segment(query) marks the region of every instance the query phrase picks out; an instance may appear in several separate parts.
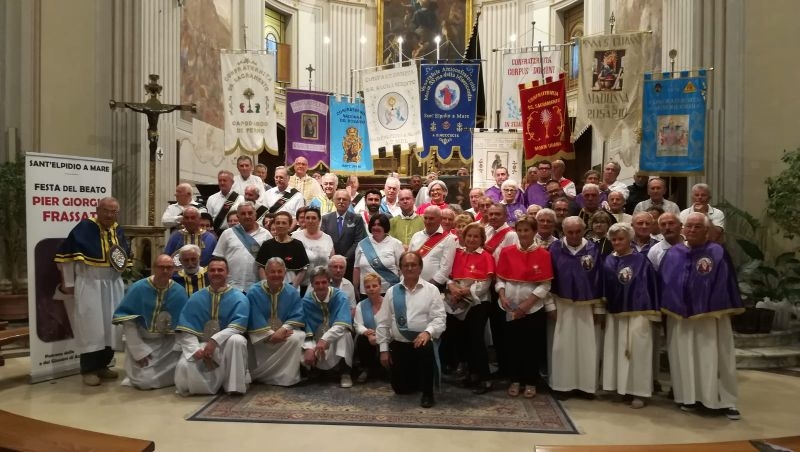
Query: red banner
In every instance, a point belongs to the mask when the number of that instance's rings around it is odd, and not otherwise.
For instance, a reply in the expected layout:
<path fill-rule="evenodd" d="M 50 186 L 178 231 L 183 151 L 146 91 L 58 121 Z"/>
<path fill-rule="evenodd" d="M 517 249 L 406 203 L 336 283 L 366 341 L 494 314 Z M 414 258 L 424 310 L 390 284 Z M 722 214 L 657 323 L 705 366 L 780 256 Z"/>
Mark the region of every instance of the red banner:
<path fill-rule="evenodd" d="M 529 84 L 520 84 L 519 88 L 521 104 L 523 136 L 526 166 L 529 166 L 540 160 L 575 159 L 574 151 L 570 142 L 570 134 L 566 102 L 565 83 L 564 74 L 560 74 L 559 80 L 555 81 L 548 77 L 545 84 L 541 85 L 536 81 Z"/>

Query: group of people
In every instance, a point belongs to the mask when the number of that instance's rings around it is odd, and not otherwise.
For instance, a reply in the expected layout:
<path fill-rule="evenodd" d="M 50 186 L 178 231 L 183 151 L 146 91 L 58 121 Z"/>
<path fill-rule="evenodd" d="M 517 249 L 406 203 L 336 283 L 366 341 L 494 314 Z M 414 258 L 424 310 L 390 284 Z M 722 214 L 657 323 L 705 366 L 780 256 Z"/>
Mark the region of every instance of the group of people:
<path fill-rule="evenodd" d="M 633 408 L 644 408 L 657 383 L 660 340 L 665 335 L 674 399 L 684 411 L 704 406 L 738 420 L 734 347 L 730 317 L 742 310 L 735 274 L 720 240 L 725 216 L 711 205 L 708 185 L 692 186 L 692 206 L 684 210 L 665 198 L 666 181 L 638 175 L 630 187 L 618 181 L 619 165 L 610 161 L 601 172 L 588 171 L 580 192 L 563 176 L 564 162 L 539 161 L 522 184 L 509 179 L 505 167 L 494 168 L 496 186 L 469 190 L 470 209 L 447 203 L 448 186 L 434 175 L 403 188 L 398 177 L 388 176 L 383 190 L 358 191 L 357 178 L 339 190 L 337 177 L 329 173 L 317 180 L 307 174 L 308 163 L 298 158 L 291 178 L 284 167 L 275 168 L 274 187 L 265 186 L 266 166 L 255 176 L 249 157 L 239 157 L 237 177 L 220 170 L 219 191 L 201 207 L 175 189 L 178 203 L 166 208 L 164 226 L 176 228 L 154 264 L 152 276 L 134 283 L 123 297 L 119 269 L 125 267 L 125 238 L 115 219 L 120 205 L 111 197 L 98 204 L 97 217 L 78 224 L 55 257 L 63 273 L 62 291 L 74 291 L 79 312 L 92 313 L 77 321 L 84 384 L 94 385 L 117 375 L 108 366 L 112 353 L 113 323 L 124 326 L 126 383 L 142 389 L 175 385 L 179 394 L 244 393 L 251 382 L 289 386 L 324 373 L 335 376 L 343 388 L 386 374 L 396 393 L 421 392 L 421 407 L 434 406 L 434 387 L 444 373 L 482 395 L 504 380 L 508 396 L 532 398 L 545 386 L 562 396 L 593 397 L 600 390 L 615 392 Z"/>

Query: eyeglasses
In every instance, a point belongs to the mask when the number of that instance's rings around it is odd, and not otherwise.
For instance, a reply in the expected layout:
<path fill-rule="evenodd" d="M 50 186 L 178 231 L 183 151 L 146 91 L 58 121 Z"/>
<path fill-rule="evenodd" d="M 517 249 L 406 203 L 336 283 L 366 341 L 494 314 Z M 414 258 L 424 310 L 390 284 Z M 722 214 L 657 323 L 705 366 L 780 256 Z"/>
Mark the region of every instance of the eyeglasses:
<path fill-rule="evenodd" d="M 507 192 L 514 192 L 518 189 L 514 188 L 505 188 L 503 189 L 502 190 L 502 191 Z"/>

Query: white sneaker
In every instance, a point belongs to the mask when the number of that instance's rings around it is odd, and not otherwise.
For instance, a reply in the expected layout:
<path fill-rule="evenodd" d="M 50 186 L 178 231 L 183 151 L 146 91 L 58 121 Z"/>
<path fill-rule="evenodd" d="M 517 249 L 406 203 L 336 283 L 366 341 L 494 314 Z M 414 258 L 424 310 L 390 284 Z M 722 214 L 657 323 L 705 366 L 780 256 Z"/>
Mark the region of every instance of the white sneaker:
<path fill-rule="evenodd" d="M 353 385 L 352 379 L 350 375 L 348 374 L 342 374 L 340 377 L 340 387 L 343 388 L 351 388 Z"/>

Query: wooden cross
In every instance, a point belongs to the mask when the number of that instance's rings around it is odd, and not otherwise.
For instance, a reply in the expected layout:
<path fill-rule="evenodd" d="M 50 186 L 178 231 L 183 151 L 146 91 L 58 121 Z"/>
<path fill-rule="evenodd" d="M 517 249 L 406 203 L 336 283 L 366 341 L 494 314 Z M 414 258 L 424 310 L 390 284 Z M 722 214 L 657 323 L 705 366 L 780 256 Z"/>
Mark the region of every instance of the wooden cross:
<path fill-rule="evenodd" d="M 178 110 L 183 111 L 197 112 L 196 104 L 184 105 L 163 104 L 158 98 L 162 90 L 162 86 L 158 83 L 159 75 L 149 74 L 149 82 L 143 86 L 150 97 L 143 103 L 110 100 L 109 104 L 112 111 L 118 107 L 127 108 L 135 112 L 145 114 L 148 121 L 147 135 L 149 143 L 150 156 L 149 160 L 148 203 L 148 225 L 155 226 L 155 202 L 156 180 L 155 170 L 156 160 L 159 155 L 158 138 L 159 138 L 158 121 L 160 115 Z"/>
<path fill-rule="evenodd" d="M 312 88 L 312 73 L 316 70 L 310 63 L 309 66 L 304 70 L 308 71 L 309 75 L 309 90 L 313 89 Z"/>

